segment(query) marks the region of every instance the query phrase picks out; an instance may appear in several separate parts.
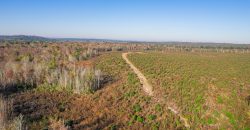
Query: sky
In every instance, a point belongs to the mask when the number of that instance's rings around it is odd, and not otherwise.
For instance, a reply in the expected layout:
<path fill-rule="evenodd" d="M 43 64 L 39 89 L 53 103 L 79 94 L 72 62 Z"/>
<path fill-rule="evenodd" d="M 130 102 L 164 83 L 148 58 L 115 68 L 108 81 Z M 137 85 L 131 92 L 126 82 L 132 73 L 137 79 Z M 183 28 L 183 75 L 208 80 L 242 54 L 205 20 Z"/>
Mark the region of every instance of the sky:
<path fill-rule="evenodd" d="M 56 38 L 92 38 L 107 39 L 128 40 L 151 41 L 182 41 L 205 42 L 217 42 L 250 43 L 250 0 L 0 0 L 0 35 L 33 35 Z"/>

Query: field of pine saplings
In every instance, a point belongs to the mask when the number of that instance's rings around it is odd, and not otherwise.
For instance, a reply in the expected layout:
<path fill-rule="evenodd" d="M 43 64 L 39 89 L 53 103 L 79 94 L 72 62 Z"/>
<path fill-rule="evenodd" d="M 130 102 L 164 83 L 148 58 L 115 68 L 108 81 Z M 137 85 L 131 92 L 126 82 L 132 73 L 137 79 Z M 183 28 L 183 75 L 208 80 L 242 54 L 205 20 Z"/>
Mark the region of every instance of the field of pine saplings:
<path fill-rule="evenodd" d="M 250 115 L 249 97 L 250 91 L 250 54 L 213 53 L 200 53 L 172 52 L 158 53 L 159 52 L 150 53 L 150 52 L 141 54 L 135 53 L 128 56 L 134 64 L 143 72 L 150 82 L 158 96 L 162 98 L 167 102 L 172 102 L 175 107 L 187 118 L 191 125 L 192 129 L 198 128 L 203 129 L 249 129 Z"/>
<path fill-rule="evenodd" d="M 250 129 L 250 54 L 248 48 L 236 48 L 184 46 L 171 44 L 167 45 L 162 44 L 122 43 L 85 43 L 75 42 L 27 43 L 5 43 L 0 43 L 0 129 L 7 130 L 31 130 L 35 129 L 52 130 L 57 130 L 108 129 L 112 130 L 119 129 L 151 129 L 153 130 L 164 129 Z M 149 95 L 144 92 L 143 84 L 137 74 L 131 69 L 129 64 L 123 59 L 122 54 L 128 52 L 128 58 L 134 66 L 138 68 L 152 87 L 153 91 L 153 95 Z M 188 126 L 185 124 L 184 118 Z"/>

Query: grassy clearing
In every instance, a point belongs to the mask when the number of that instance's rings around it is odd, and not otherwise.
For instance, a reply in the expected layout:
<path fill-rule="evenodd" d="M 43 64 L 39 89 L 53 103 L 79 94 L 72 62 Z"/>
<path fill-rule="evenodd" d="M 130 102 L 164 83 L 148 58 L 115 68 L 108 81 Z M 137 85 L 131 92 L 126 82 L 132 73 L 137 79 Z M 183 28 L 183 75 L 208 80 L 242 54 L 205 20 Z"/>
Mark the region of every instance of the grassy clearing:
<path fill-rule="evenodd" d="M 174 102 L 182 112 L 191 122 L 193 128 L 220 128 L 246 129 L 250 128 L 249 123 L 250 119 L 248 115 L 250 108 L 246 100 L 250 93 L 250 55 L 248 54 L 200 53 L 182 53 L 159 53 L 133 54 L 129 55 L 129 59 L 141 70 L 153 85 L 155 93 L 169 101 Z"/>

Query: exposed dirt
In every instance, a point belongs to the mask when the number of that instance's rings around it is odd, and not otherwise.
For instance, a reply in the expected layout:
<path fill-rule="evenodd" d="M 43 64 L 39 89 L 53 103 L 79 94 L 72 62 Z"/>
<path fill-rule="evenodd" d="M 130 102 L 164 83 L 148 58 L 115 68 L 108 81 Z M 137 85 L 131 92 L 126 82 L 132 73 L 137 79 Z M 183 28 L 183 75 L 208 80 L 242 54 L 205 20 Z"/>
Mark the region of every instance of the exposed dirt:
<path fill-rule="evenodd" d="M 139 69 L 134 66 L 132 62 L 131 63 L 127 57 L 127 55 L 130 53 L 123 53 L 122 56 L 123 58 L 126 62 L 132 69 L 138 77 L 139 78 L 141 83 L 143 86 L 144 91 L 149 95 L 152 96 L 153 94 L 152 86 L 151 86 L 145 76 L 141 73 Z"/>

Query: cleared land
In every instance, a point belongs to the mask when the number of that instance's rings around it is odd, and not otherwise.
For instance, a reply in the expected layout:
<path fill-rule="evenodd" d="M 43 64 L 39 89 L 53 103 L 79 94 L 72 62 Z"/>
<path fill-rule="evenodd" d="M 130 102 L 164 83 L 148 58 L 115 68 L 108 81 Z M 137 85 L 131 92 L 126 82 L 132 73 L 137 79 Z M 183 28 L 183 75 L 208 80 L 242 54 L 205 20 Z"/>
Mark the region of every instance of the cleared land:
<path fill-rule="evenodd" d="M 171 101 L 175 103 L 179 109 L 186 117 L 190 121 L 193 128 L 207 128 L 212 129 L 223 128 L 227 129 L 228 128 L 241 129 L 249 127 L 249 107 L 248 102 L 246 99 L 250 92 L 250 55 L 244 54 L 202 53 L 154 53 L 138 54 L 134 53 L 129 55 L 129 59 L 142 71 L 153 86 L 156 94 L 165 98 L 166 101 Z"/>
<path fill-rule="evenodd" d="M 144 90 L 149 96 L 153 96 L 153 92 L 152 88 L 153 88 L 150 84 L 146 78 L 138 68 L 133 65 L 133 63 L 131 63 L 127 57 L 128 54 L 131 54 L 129 53 L 123 53 L 122 56 L 123 58 L 126 62 L 132 69 L 137 76 L 139 78 Z M 183 117 L 178 110 L 177 110 L 168 104 L 170 106 L 166 107 L 175 114 L 180 117 L 180 119 L 184 124 L 186 128 L 190 128 L 190 126 L 186 118 Z M 154 95 L 154 97 L 159 103 L 159 101 L 163 101 L 163 102 L 165 101 L 161 99 L 163 98 L 156 96 L 158 95 Z M 136 53 L 142 54 L 144 53 L 138 52 Z"/>
<path fill-rule="evenodd" d="M 25 126 L 29 129 L 71 129 L 75 130 L 88 129 L 150 129 L 154 130 L 161 129 L 249 129 L 250 115 L 250 55 L 243 49 L 238 51 L 229 49 L 223 53 L 210 48 L 206 49 L 192 48 L 177 48 L 164 45 L 133 44 L 69 43 L 34 43 L 12 44 L 6 43 L 0 46 L 0 128 L 13 129 Z M 142 89 L 146 86 L 151 89 Z M 146 94 L 145 90 L 151 90 Z"/>

